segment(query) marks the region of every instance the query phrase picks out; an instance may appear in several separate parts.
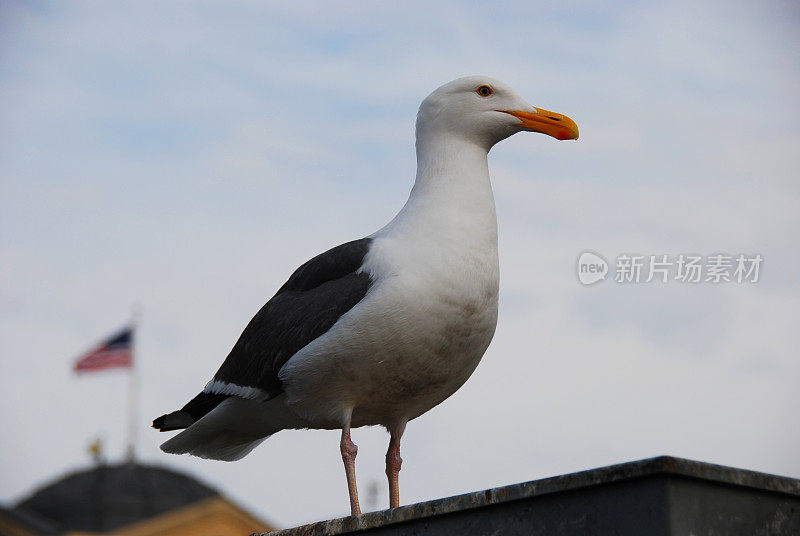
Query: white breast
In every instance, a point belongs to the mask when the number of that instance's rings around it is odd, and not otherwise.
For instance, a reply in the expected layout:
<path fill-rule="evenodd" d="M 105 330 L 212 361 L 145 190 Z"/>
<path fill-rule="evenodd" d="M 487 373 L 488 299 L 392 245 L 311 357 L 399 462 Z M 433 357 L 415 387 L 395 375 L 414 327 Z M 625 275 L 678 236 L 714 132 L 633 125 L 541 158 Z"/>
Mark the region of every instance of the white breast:
<path fill-rule="evenodd" d="M 496 266 L 480 266 L 486 260 L 467 255 L 461 258 L 452 257 L 442 266 L 426 266 L 427 270 L 402 270 L 392 276 L 380 279 L 365 299 L 346 315 L 327 333 L 303 349 L 290 360 L 281 372 L 288 404 L 305 418 L 320 426 L 337 427 L 342 408 L 354 406 L 353 425 L 380 424 L 388 425 L 396 421 L 413 419 L 447 398 L 468 379 L 491 341 L 496 326 L 498 285 Z"/>
<path fill-rule="evenodd" d="M 375 282 L 366 297 L 324 334 L 294 355 L 280 371 L 288 405 L 315 427 L 341 427 L 342 415 L 353 407 L 353 427 L 371 424 L 390 425 L 415 418 L 447 398 L 469 378 L 490 343 L 496 327 L 499 277 L 495 207 L 489 180 L 486 149 L 446 139 L 439 145 L 427 143 L 428 150 L 439 146 L 438 152 L 420 156 L 417 179 L 408 202 L 390 223 L 375 234 L 363 268 Z M 443 169 L 439 162 L 449 162 Z"/>

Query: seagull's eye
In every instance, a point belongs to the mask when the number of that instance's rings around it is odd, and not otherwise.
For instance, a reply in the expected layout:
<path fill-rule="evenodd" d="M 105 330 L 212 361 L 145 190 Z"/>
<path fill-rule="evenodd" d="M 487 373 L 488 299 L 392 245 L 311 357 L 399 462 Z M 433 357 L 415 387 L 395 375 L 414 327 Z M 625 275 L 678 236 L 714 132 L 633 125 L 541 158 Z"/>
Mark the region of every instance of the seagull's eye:
<path fill-rule="evenodd" d="M 493 94 L 493 91 L 491 87 L 487 85 L 483 85 L 479 87 L 478 87 L 476 91 L 479 96 L 483 97 L 487 97 Z"/>

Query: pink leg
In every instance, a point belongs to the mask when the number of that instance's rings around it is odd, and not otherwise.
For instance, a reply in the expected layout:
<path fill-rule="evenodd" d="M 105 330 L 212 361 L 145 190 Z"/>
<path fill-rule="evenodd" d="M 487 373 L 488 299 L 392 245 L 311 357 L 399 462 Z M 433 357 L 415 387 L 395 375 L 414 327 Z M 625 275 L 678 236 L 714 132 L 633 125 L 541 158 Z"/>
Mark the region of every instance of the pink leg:
<path fill-rule="evenodd" d="M 350 434 L 349 418 L 348 423 L 342 430 L 340 448 L 345 468 L 351 509 L 351 515 L 357 515 L 361 514 L 358 497 L 355 470 L 355 460 L 357 453 L 357 446 L 351 441 Z"/>
<path fill-rule="evenodd" d="M 400 436 L 392 434 L 386 456 L 386 474 L 388 478 L 389 486 L 389 496 L 390 508 L 397 508 L 399 505 L 399 473 L 401 469 L 402 459 L 400 456 Z"/>

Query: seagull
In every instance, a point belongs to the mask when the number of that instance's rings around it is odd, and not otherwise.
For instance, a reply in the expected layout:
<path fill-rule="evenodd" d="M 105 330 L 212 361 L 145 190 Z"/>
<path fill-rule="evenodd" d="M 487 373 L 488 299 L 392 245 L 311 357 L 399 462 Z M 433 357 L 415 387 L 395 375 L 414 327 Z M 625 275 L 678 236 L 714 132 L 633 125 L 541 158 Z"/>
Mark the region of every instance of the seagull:
<path fill-rule="evenodd" d="M 360 514 L 355 471 L 357 448 L 351 438 L 351 428 L 373 425 L 385 426 L 390 436 L 386 460 L 390 508 L 399 507 L 400 440 L 407 424 L 451 396 L 471 376 L 492 340 L 497 323 L 499 278 L 496 214 L 488 167 L 488 152 L 498 142 L 520 131 L 543 133 L 559 140 L 578 139 L 578 127 L 569 117 L 531 106 L 504 83 L 484 76 L 467 76 L 450 82 L 433 91 L 420 105 L 416 123 L 417 176 L 406 204 L 388 224 L 369 236 L 336 246 L 301 265 L 251 320 L 217 372 L 201 392 L 179 410 L 156 418 L 152 425 L 160 431 L 183 430 L 160 446 L 164 452 L 227 461 L 240 460 L 268 437 L 284 429 L 341 429 L 340 450 L 344 465 L 352 515 Z"/>

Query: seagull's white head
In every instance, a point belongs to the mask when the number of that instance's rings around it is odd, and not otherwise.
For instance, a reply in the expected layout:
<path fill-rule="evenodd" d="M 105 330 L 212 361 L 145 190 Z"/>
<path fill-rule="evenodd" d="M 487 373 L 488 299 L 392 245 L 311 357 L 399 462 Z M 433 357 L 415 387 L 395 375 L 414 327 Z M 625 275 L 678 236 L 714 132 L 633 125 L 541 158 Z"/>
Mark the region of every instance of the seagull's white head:
<path fill-rule="evenodd" d="M 485 76 L 468 76 L 451 81 L 432 92 L 421 104 L 417 118 L 416 132 L 418 143 L 423 137 L 444 135 L 454 136 L 474 142 L 488 150 L 496 143 L 520 131 L 540 132 L 561 140 L 578 139 L 578 129 L 574 121 L 567 116 L 531 106 L 506 84 Z"/>

